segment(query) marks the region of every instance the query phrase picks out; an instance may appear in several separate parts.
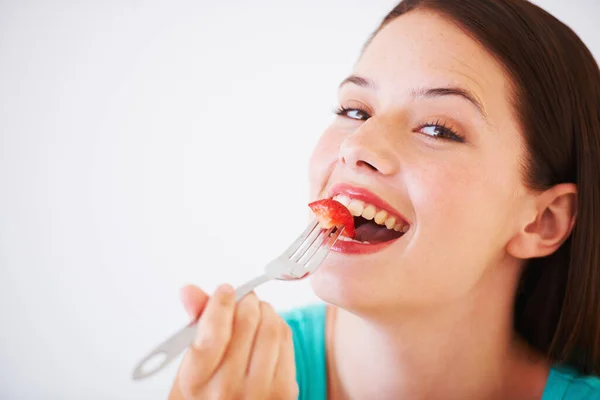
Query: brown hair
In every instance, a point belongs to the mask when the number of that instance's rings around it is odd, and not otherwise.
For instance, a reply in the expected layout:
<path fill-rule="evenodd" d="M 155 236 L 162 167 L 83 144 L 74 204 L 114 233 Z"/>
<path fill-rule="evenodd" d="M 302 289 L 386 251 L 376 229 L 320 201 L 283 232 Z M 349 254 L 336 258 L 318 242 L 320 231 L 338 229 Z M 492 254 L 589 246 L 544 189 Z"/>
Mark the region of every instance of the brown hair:
<path fill-rule="evenodd" d="M 574 183 L 578 186 L 577 221 L 570 237 L 554 254 L 544 258 L 530 260 L 523 274 L 516 300 L 514 318 L 516 331 L 534 347 L 545 354 L 550 361 L 570 364 L 584 373 L 600 374 L 600 70 L 590 51 L 572 30 L 541 8 L 525 0 L 404 0 L 385 17 L 375 34 L 395 18 L 414 9 L 421 9 L 436 12 L 449 18 L 499 60 L 512 80 L 514 109 L 524 135 L 528 151 L 527 159 L 523 160 L 524 182 L 533 189 L 543 190 L 564 182 Z"/>

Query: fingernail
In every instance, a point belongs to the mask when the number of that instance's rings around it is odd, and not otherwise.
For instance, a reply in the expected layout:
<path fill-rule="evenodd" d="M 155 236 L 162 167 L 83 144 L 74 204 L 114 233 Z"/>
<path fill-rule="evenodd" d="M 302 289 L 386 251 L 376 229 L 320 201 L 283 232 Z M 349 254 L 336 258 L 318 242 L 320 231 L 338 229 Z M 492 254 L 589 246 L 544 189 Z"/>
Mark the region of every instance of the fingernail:
<path fill-rule="evenodd" d="M 220 286 L 219 286 L 216 293 L 226 295 L 230 295 L 234 293 L 234 290 L 232 286 L 228 284 L 224 284 Z"/>

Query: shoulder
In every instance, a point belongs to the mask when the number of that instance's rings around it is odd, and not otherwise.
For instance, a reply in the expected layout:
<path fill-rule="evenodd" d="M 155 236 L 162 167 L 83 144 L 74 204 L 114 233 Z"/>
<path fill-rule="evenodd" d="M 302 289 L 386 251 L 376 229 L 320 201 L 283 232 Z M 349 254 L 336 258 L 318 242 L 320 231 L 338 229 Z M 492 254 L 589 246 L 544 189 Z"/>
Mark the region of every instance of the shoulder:
<path fill-rule="evenodd" d="M 279 313 L 289 326 L 292 332 L 297 380 L 300 391 L 300 399 L 308 399 L 312 400 L 325 399 L 326 395 L 326 360 L 325 337 L 326 305 L 316 304 L 281 312 Z"/>
<path fill-rule="evenodd" d="M 580 374 L 578 371 L 568 366 L 556 365 L 551 369 L 543 399 L 541 400 L 584 400 L 600 400 L 600 377 Z"/>

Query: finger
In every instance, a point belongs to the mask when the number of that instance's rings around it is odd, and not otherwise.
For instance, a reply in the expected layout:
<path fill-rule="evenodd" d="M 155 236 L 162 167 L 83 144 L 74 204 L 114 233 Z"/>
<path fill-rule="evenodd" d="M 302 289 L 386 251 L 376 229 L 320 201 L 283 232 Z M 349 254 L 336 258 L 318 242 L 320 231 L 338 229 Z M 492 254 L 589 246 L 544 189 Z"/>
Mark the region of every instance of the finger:
<path fill-rule="evenodd" d="M 252 393 L 255 398 L 261 399 L 268 398 L 271 386 L 279 356 L 280 344 L 284 336 L 285 332 L 281 323 L 281 319 L 272 307 L 268 303 L 261 302 L 260 306 L 261 312 L 261 319 L 255 339 L 251 354 L 250 364 L 248 368 L 246 381 L 248 393 Z"/>
<path fill-rule="evenodd" d="M 296 370 L 293 339 L 290 327 L 282 319 L 283 329 L 283 337 L 280 343 L 278 361 L 274 373 L 274 382 L 276 387 L 272 388 L 283 395 L 288 395 L 291 397 L 297 396 L 299 390 L 296 378 Z"/>
<path fill-rule="evenodd" d="M 215 378 L 220 393 L 230 393 L 233 397 L 241 387 L 249 362 L 252 347 L 258 326 L 261 318 L 260 309 L 260 302 L 254 293 L 250 293 L 241 300 L 236 307 L 233 325 L 233 331 L 231 339 L 224 358 Z"/>
<path fill-rule="evenodd" d="M 186 312 L 190 317 L 193 320 L 197 319 L 202 312 L 208 301 L 209 297 L 206 293 L 196 286 L 192 285 L 185 285 L 180 291 L 180 295 L 182 303 Z"/>
<path fill-rule="evenodd" d="M 209 300 L 198 322 L 197 334 L 192 343 L 182 362 L 180 373 L 180 383 L 182 391 L 189 396 L 196 396 L 214 373 L 220 363 L 231 338 L 232 323 L 235 307 L 235 294 L 232 286 L 224 285 L 217 289 L 215 293 Z"/>

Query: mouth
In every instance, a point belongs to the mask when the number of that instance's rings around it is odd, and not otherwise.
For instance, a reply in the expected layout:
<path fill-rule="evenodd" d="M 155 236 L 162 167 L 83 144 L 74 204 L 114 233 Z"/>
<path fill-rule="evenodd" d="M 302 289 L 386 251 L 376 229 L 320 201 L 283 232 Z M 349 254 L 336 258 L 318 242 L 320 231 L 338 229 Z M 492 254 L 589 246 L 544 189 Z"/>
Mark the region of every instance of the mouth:
<path fill-rule="evenodd" d="M 356 234 L 353 239 L 341 235 L 332 250 L 343 253 L 363 254 L 379 251 L 401 238 L 410 228 L 410 223 L 398 212 L 376 195 L 364 189 L 352 187 L 348 185 L 338 185 L 332 188 L 331 192 L 336 194 L 331 197 L 348 208 L 354 219 Z"/>

